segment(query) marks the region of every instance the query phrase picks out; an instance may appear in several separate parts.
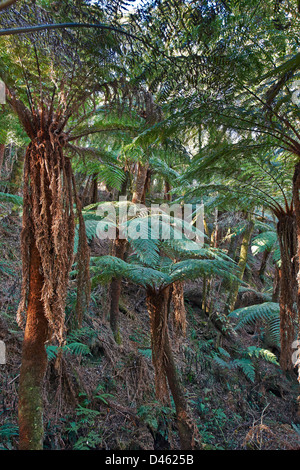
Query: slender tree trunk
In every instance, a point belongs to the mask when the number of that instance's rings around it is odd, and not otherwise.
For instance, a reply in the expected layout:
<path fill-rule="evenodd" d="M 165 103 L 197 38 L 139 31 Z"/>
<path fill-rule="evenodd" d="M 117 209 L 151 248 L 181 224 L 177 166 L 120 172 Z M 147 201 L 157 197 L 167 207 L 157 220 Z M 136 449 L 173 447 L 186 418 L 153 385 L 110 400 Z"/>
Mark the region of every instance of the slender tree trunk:
<path fill-rule="evenodd" d="M 155 371 L 155 378 L 156 394 L 158 399 L 163 402 L 168 401 L 168 392 L 167 385 L 168 383 L 175 404 L 177 421 L 181 447 L 182 450 L 192 450 L 200 447 L 200 437 L 197 428 L 192 419 L 177 370 L 174 359 L 169 337 L 167 320 L 168 316 L 169 288 L 158 291 L 149 288 L 147 291 L 147 306 L 150 318 L 151 330 L 152 358 Z"/>
<path fill-rule="evenodd" d="M 120 344 L 121 338 L 119 328 L 119 305 L 121 293 L 121 288 L 122 278 L 113 278 L 111 282 L 110 291 L 111 300 L 110 309 L 110 325 L 117 343 Z M 132 200 L 133 204 L 140 204 L 145 193 L 145 187 L 147 179 L 147 165 L 143 167 L 140 163 L 138 167 L 138 172 L 135 189 Z M 120 239 L 118 235 L 113 244 L 112 254 L 118 258 L 123 260 L 125 255 L 127 244 L 127 239 Z M 122 189 L 126 195 L 127 183 Z"/>
<path fill-rule="evenodd" d="M 239 277 L 242 281 L 247 262 L 248 256 L 248 251 L 251 238 L 254 226 L 253 222 L 251 220 L 247 226 L 244 233 L 241 246 L 239 260 L 238 264 L 239 272 Z M 226 314 L 234 310 L 234 307 L 237 300 L 239 288 L 239 281 L 233 281 L 230 292 L 228 296 L 227 303 L 225 308 Z"/>
<path fill-rule="evenodd" d="M 280 284 L 281 270 L 276 263 L 275 268 L 275 272 L 273 284 L 272 301 L 273 302 L 279 302 L 280 288 Z"/>
<path fill-rule="evenodd" d="M 93 177 L 89 176 L 87 180 L 84 188 L 81 194 L 80 195 L 80 199 L 83 207 L 88 204 L 89 204 L 88 197 L 90 189 L 91 179 Z"/>
<path fill-rule="evenodd" d="M 110 289 L 111 304 L 110 307 L 110 325 L 116 341 L 119 345 L 121 342 L 121 338 L 119 328 L 119 305 L 121 293 L 121 288 L 122 278 L 113 278 L 111 282 Z M 125 254 L 127 243 L 127 239 L 119 239 L 118 236 L 113 245 L 113 256 L 123 260 Z"/>
<path fill-rule="evenodd" d="M 10 183 L 9 192 L 13 194 L 17 194 L 20 190 L 22 182 L 23 177 L 24 155 L 24 150 L 22 149 L 16 149 L 16 159 L 13 164 L 12 171 L 10 177 Z"/>
<path fill-rule="evenodd" d="M 227 254 L 234 262 L 236 258 L 237 248 L 238 248 L 239 236 L 237 235 L 233 236 L 231 236 Z M 219 290 L 223 291 L 226 290 L 230 288 L 230 281 L 227 279 L 223 279 L 221 283 L 221 289 Z"/>
<path fill-rule="evenodd" d="M 172 284 L 171 299 L 173 306 L 173 312 L 175 328 L 178 335 L 186 335 L 187 322 L 186 319 L 186 310 L 184 300 L 184 282 L 178 281 Z"/>
<path fill-rule="evenodd" d="M 91 187 L 91 204 L 96 204 L 98 201 L 98 179 L 97 174 L 94 174 L 93 177 Z"/>
<path fill-rule="evenodd" d="M 116 341 L 119 345 L 121 342 L 121 337 L 119 329 L 119 307 L 121 291 L 122 278 L 113 278 L 110 285 L 110 312 L 109 316 L 110 320 L 110 325 Z M 123 260 L 126 252 L 127 240 L 119 238 L 119 232 L 117 229 L 117 238 L 113 241 L 112 246 L 112 256 L 118 257 L 118 258 Z M 129 179 L 129 173 L 125 170 L 125 176 L 126 176 L 119 194 L 119 196 L 125 196 L 127 191 L 127 187 Z"/>
<path fill-rule="evenodd" d="M 30 273 L 27 316 L 22 352 L 22 363 L 20 373 L 19 398 L 18 412 L 19 416 L 19 450 L 41 450 L 43 447 L 43 402 L 42 395 L 43 383 L 47 365 L 47 356 L 45 348 L 45 341 L 47 340 L 48 324 L 44 314 L 44 308 L 41 300 L 41 296 L 44 279 L 42 273 L 40 256 L 34 241 L 31 243 L 30 258 Z"/>
<path fill-rule="evenodd" d="M 184 300 L 184 282 L 178 281 L 173 284 L 170 288 L 170 302 L 173 306 L 173 320 L 175 328 L 175 331 L 178 337 L 186 335 L 187 322 L 186 321 L 186 310 Z M 164 199 L 168 202 L 172 202 L 172 194 L 169 192 L 173 189 L 169 181 L 165 180 L 164 193 Z"/>
<path fill-rule="evenodd" d="M 165 338 L 164 355 L 164 367 L 170 389 L 173 397 L 176 410 L 177 424 L 179 433 L 181 450 L 195 450 L 201 448 L 201 439 L 197 428 L 191 416 L 177 370 L 174 360 L 168 333 L 167 333 Z"/>
<path fill-rule="evenodd" d="M 166 180 L 165 179 L 164 190 L 164 199 L 167 201 L 171 202 L 172 200 L 172 194 L 170 194 L 170 192 L 172 188 L 170 183 Z"/>
<path fill-rule="evenodd" d="M 259 276 L 259 277 L 264 284 L 264 274 L 266 269 L 267 263 L 268 260 L 271 252 L 269 250 L 265 250 L 263 253 L 261 264 L 258 272 Z"/>
<path fill-rule="evenodd" d="M 137 176 L 136 180 L 135 187 L 132 198 L 132 203 L 137 204 L 138 204 L 142 203 L 144 194 L 145 194 L 145 189 L 147 181 L 148 169 L 148 164 L 143 165 L 140 163 L 138 163 L 138 167 Z"/>

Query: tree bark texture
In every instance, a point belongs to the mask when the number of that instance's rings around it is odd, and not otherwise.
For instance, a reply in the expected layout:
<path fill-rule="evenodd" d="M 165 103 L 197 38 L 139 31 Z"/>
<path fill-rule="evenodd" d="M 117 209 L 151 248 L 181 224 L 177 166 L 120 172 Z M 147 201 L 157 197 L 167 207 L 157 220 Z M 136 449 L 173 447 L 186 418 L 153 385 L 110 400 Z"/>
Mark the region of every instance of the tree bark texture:
<path fill-rule="evenodd" d="M 111 304 L 110 305 L 110 325 L 116 341 L 118 344 L 121 342 L 121 338 L 119 328 L 119 305 L 121 293 L 122 278 L 113 278 L 111 282 L 110 289 Z M 127 243 L 127 239 L 119 239 L 118 236 L 113 245 L 113 256 L 123 260 L 125 254 Z"/>
<path fill-rule="evenodd" d="M 192 450 L 201 447 L 199 432 L 192 419 L 177 370 L 170 342 L 168 330 L 168 316 L 169 288 L 158 291 L 148 288 L 146 297 L 148 310 L 150 318 L 151 332 L 152 358 L 155 371 L 155 385 L 157 398 L 164 403 L 168 402 L 169 397 L 167 384 L 168 385 L 175 403 L 177 422 L 180 440 L 181 450 Z"/>
<path fill-rule="evenodd" d="M 244 274 L 248 257 L 248 251 L 251 238 L 254 226 L 253 222 L 251 220 L 247 226 L 244 233 L 240 250 L 239 260 L 238 264 L 239 270 L 239 277 L 242 281 Z M 233 281 L 230 292 L 228 296 L 226 308 L 227 313 L 228 313 L 234 310 L 234 307 L 237 300 L 239 288 L 239 281 Z"/>
<path fill-rule="evenodd" d="M 28 300 L 27 317 L 22 350 L 22 360 L 20 374 L 19 397 L 18 413 L 19 419 L 19 450 L 41 450 L 43 447 L 43 402 L 42 395 L 43 383 L 47 365 L 47 356 L 45 348 L 45 341 L 47 340 L 48 328 L 48 323 L 44 313 L 44 308 L 41 297 L 44 279 L 42 273 L 40 255 L 33 240 L 30 251 L 29 286 Z"/>
<path fill-rule="evenodd" d="M 37 450 L 42 448 L 43 432 L 43 407 L 42 390 L 47 361 L 44 341 L 52 339 L 60 346 L 64 340 L 65 326 L 65 304 L 70 270 L 73 262 L 75 224 L 73 190 L 73 185 L 71 162 L 63 155 L 63 144 L 56 134 L 40 132 L 38 136 L 32 140 L 27 149 L 24 162 L 23 209 L 23 226 L 21 236 L 22 274 L 22 292 L 17 319 L 20 326 L 25 326 L 19 392 L 19 416 L 20 438 L 19 447 L 23 450 Z M 89 265 L 88 253 L 82 254 L 81 244 L 82 232 L 79 233 L 78 255 Z M 88 273 L 84 273 L 85 279 L 88 279 Z"/>
<path fill-rule="evenodd" d="M 292 357 L 292 342 L 294 341 L 295 331 L 294 323 L 296 317 L 295 304 L 297 301 L 297 282 L 296 253 L 297 249 L 296 240 L 296 223 L 294 214 L 285 214 L 280 217 L 277 224 L 277 230 L 280 248 L 281 257 L 280 278 L 279 276 L 280 288 L 279 298 L 280 310 L 280 340 L 281 344 L 280 365 L 284 371 L 293 370 Z"/>
<path fill-rule="evenodd" d="M 299 193 L 300 189 L 300 161 L 295 166 L 293 178 L 293 202 L 295 211 L 296 225 L 296 240 L 297 246 L 296 250 L 297 262 L 296 270 L 297 288 L 297 298 L 298 322 L 298 331 L 297 336 L 299 341 L 300 337 L 300 197 Z M 298 368 L 298 376 L 300 380 L 300 368 Z"/>

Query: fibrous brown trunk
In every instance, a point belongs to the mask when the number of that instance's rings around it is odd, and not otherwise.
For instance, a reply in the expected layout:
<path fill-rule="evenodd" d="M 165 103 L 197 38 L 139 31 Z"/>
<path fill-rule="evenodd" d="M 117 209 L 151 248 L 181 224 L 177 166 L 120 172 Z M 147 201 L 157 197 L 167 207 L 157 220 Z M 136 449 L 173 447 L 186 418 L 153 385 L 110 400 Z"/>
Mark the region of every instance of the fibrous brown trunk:
<path fill-rule="evenodd" d="M 177 423 L 180 440 L 180 446 L 182 450 L 195 450 L 201 448 L 201 439 L 197 428 L 191 416 L 180 380 L 177 371 L 170 343 L 168 332 L 165 339 L 164 352 L 164 367 L 170 389 L 173 397 L 176 410 Z"/>
<path fill-rule="evenodd" d="M 30 143 L 26 152 L 24 167 L 24 182 L 23 197 L 24 201 L 22 239 L 22 265 L 23 269 L 22 290 L 22 297 L 18 314 L 18 320 L 21 325 L 23 320 L 22 315 L 26 310 L 26 294 L 29 280 L 27 273 L 27 268 L 30 262 L 30 254 L 27 250 L 33 238 L 40 255 L 44 280 L 41 297 L 43 302 L 46 317 L 53 335 L 61 343 L 64 333 L 65 302 L 70 271 L 73 261 L 73 256 L 75 225 L 75 218 L 73 210 L 72 177 L 71 162 L 63 155 L 63 148 L 58 139 L 54 142 L 54 137 L 45 135 L 43 139 L 38 138 Z"/>
<path fill-rule="evenodd" d="M 276 263 L 275 267 L 275 271 L 273 284 L 272 301 L 273 302 L 279 302 L 280 290 L 280 282 L 281 272 L 280 268 Z"/>
<path fill-rule="evenodd" d="M 296 268 L 297 290 L 297 299 L 296 299 L 298 314 L 298 341 L 300 338 L 300 193 L 299 195 L 300 187 L 300 161 L 295 166 L 293 180 L 293 202 L 295 211 L 296 227 L 296 242 L 297 246 L 296 249 L 297 263 Z M 300 381 L 300 367 L 298 367 L 298 378 Z"/>
<path fill-rule="evenodd" d="M 147 299 L 147 306 L 150 318 L 151 332 L 152 358 L 155 371 L 155 386 L 157 398 L 164 403 L 169 402 L 168 385 L 175 403 L 177 422 L 180 440 L 181 450 L 192 450 L 200 447 L 200 437 L 197 428 L 192 420 L 184 393 L 175 363 L 169 337 L 168 328 L 168 316 L 169 288 L 157 291 L 148 287 L 146 299 Z"/>
<path fill-rule="evenodd" d="M 186 320 L 186 310 L 184 300 L 184 282 L 178 281 L 172 285 L 171 290 L 172 288 L 171 295 L 171 299 L 173 306 L 173 311 L 174 323 L 177 334 L 185 336 L 186 334 L 187 323 Z"/>
<path fill-rule="evenodd" d="M 45 349 L 45 341 L 51 339 L 61 346 L 64 340 L 65 324 L 65 304 L 70 270 L 73 262 L 75 219 L 73 208 L 75 202 L 77 209 L 77 215 L 82 226 L 83 220 L 76 191 L 70 160 L 63 155 L 63 137 L 56 133 L 54 126 L 52 131 L 40 131 L 27 148 L 24 165 L 23 208 L 23 226 L 21 236 L 22 270 L 22 293 L 17 318 L 19 324 L 25 327 L 20 380 L 19 399 L 20 449 L 34 450 L 42 448 L 43 425 L 42 420 L 43 410 L 42 389 L 47 360 Z M 79 232 L 78 255 L 78 264 L 85 282 L 88 283 L 89 273 L 89 254 L 82 239 L 86 240 L 84 226 Z M 78 292 L 82 292 L 82 286 L 78 286 Z M 73 190 L 75 194 L 75 201 L 73 197 Z"/>
<path fill-rule="evenodd" d="M 44 279 L 42 273 L 40 255 L 33 240 L 30 251 L 29 286 L 27 316 L 22 352 L 22 361 L 20 373 L 19 398 L 18 412 L 19 416 L 19 450 L 41 450 L 43 446 L 43 407 L 42 392 L 44 376 L 46 371 L 47 363 L 47 356 L 45 348 L 45 341 L 47 340 L 48 328 L 48 323 L 44 313 L 44 309 L 41 297 Z"/>
<path fill-rule="evenodd" d="M 167 334 L 168 316 L 168 311 L 169 293 L 166 289 L 162 291 L 158 292 L 149 288 L 147 291 L 146 302 L 147 300 L 147 307 L 150 319 L 151 337 L 152 359 L 155 372 L 155 388 L 157 399 L 166 404 L 169 400 L 167 384 L 164 366 L 164 351 L 165 339 Z"/>
<path fill-rule="evenodd" d="M 148 164 L 142 165 L 144 164 L 138 163 L 138 168 L 136 180 L 135 187 L 132 198 L 132 203 L 137 204 L 141 204 L 145 199 L 145 191 L 147 182 L 148 170 Z"/>
<path fill-rule="evenodd" d="M 294 213 L 288 213 L 280 215 L 277 225 L 277 230 L 280 248 L 281 257 L 280 278 L 279 276 L 280 288 L 279 300 L 280 308 L 280 336 L 281 346 L 280 363 L 282 370 L 287 371 L 293 369 L 292 358 L 292 344 L 295 338 L 295 323 L 296 315 L 295 304 L 297 301 L 297 281 L 296 276 L 297 272 L 296 253 L 297 248 L 296 241 L 296 223 Z"/>

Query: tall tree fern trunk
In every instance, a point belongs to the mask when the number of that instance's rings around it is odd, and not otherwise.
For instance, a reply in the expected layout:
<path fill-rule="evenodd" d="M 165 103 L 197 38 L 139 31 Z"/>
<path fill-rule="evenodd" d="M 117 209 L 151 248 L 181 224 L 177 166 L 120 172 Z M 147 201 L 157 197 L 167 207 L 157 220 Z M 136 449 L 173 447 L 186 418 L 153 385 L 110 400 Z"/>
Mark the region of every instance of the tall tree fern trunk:
<path fill-rule="evenodd" d="M 111 300 L 110 309 L 110 325 L 116 341 L 119 345 L 121 342 L 121 337 L 119 329 L 119 307 L 121 291 L 122 278 L 113 278 L 111 282 L 110 289 L 110 296 Z M 121 239 L 117 237 L 113 245 L 113 256 L 123 260 L 125 254 L 127 243 L 127 239 Z"/>
<path fill-rule="evenodd" d="M 298 341 L 300 338 L 300 197 L 299 193 L 300 189 L 300 161 L 295 166 L 294 174 L 293 179 L 293 202 L 295 210 L 296 223 L 297 243 L 297 272 L 296 276 L 297 280 L 297 299 L 298 321 Z M 300 368 L 298 368 L 298 375 L 300 379 Z"/>
<path fill-rule="evenodd" d="M 110 285 L 110 307 L 109 316 L 110 326 L 116 341 L 119 345 L 121 342 L 121 337 L 119 327 L 119 306 L 121 294 L 121 290 L 122 278 L 113 278 Z M 113 241 L 112 248 L 112 255 L 118 258 L 123 260 L 126 252 L 127 240 L 119 238 L 119 230 L 117 230 L 116 240 Z M 126 176 L 118 196 L 125 196 L 127 192 L 127 187 L 129 179 L 128 173 L 126 170 L 125 175 Z"/>
<path fill-rule="evenodd" d="M 236 256 L 238 247 L 239 239 L 239 235 L 236 235 L 232 234 L 231 237 L 227 253 L 228 256 L 234 261 L 236 260 Z M 221 282 L 221 291 L 228 290 L 230 287 L 230 281 L 227 279 L 223 279 Z"/>
<path fill-rule="evenodd" d="M 174 359 L 169 337 L 168 328 L 168 315 L 169 289 L 158 290 L 148 288 L 146 297 L 148 310 L 150 319 L 151 331 L 152 359 L 155 372 L 155 386 L 157 398 L 163 403 L 167 403 L 169 399 L 167 384 L 168 385 L 174 400 L 181 447 L 182 450 L 191 450 L 200 446 L 200 437 L 197 429 L 192 419 L 177 370 Z"/>
<path fill-rule="evenodd" d="M 185 336 L 186 334 L 187 323 L 186 318 L 186 311 L 184 299 L 184 282 L 178 281 L 172 284 L 171 291 L 171 301 L 173 305 L 173 319 L 176 333 L 180 336 L 182 335 Z"/>
<path fill-rule="evenodd" d="M 260 267 L 258 273 L 260 280 L 261 278 L 262 283 L 264 283 L 264 276 L 267 265 L 267 263 L 271 253 L 271 251 L 267 250 L 266 249 L 263 253 L 263 254 Z"/>
<path fill-rule="evenodd" d="M 45 343 L 47 339 L 48 329 L 48 322 L 44 313 L 44 307 L 41 299 L 44 280 L 42 273 L 41 257 L 34 241 L 32 241 L 30 250 L 29 285 L 27 316 L 22 352 L 22 360 L 20 374 L 19 397 L 18 413 L 19 415 L 19 450 L 41 450 L 43 447 L 43 402 L 42 393 L 43 385 L 47 364 L 47 356 L 45 348 Z"/>
<path fill-rule="evenodd" d="M 254 226 L 253 222 L 250 220 L 244 232 L 240 250 L 238 265 L 239 269 L 239 277 L 242 281 L 244 274 L 248 257 L 248 251 L 253 230 Z M 231 287 L 227 300 L 225 308 L 225 312 L 228 313 L 235 309 L 234 308 L 238 296 L 239 286 L 240 285 L 238 281 L 233 281 Z"/>
<path fill-rule="evenodd" d="M 96 172 L 94 175 L 93 173 L 91 188 L 91 204 L 96 204 L 98 201 L 98 176 Z"/>
<path fill-rule="evenodd" d="M 164 367 L 170 389 L 173 397 L 176 410 L 177 423 L 180 440 L 180 446 L 182 450 L 196 450 L 201 448 L 201 439 L 197 428 L 191 416 L 177 370 L 174 359 L 169 337 L 168 332 L 165 339 L 164 354 Z"/>
<path fill-rule="evenodd" d="M 281 344 L 280 365 L 284 371 L 293 370 L 292 357 L 293 352 L 292 345 L 295 338 L 295 327 L 294 325 L 296 317 L 295 303 L 297 302 L 297 265 L 296 261 L 297 245 L 296 223 L 295 216 L 292 211 L 291 213 L 284 213 L 278 218 L 277 231 L 279 241 L 281 258 L 281 263 L 279 281 L 280 285 L 279 292 L 280 316 L 280 340 Z"/>
<path fill-rule="evenodd" d="M 62 139 L 52 124 L 53 132 L 38 132 L 37 137 L 32 140 L 26 151 L 24 166 L 23 207 L 23 226 L 21 236 L 22 270 L 22 292 L 17 319 L 19 324 L 25 327 L 20 380 L 19 399 L 20 449 L 36 450 L 42 448 L 43 418 L 42 388 L 47 361 L 45 349 L 45 339 L 52 339 L 59 347 L 64 340 L 65 326 L 65 304 L 70 271 L 73 261 L 75 223 L 73 191 L 75 192 L 75 202 L 78 209 L 78 200 L 70 160 L 64 157 Z M 80 230 L 78 248 L 78 268 L 83 275 L 84 279 L 88 284 L 89 271 L 84 269 L 84 262 L 89 267 L 89 257 L 87 252 L 83 253 L 84 244 L 82 238 L 86 239 L 85 230 Z M 78 292 L 83 292 L 83 286 L 78 286 Z"/>
<path fill-rule="evenodd" d="M 136 180 L 132 198 L 132 203 L 137 204 L 144 203 L 145 199 L 145 193 L 147 181 L 148 173 L 148 164 L 143 165 L 139 161 L 138 166 Z"/>
<path fill-rule="evenodd" d="M 24 154 L 24 150 L 22 149 L 17 149 L 16 152 L 16 158 L 13 165 L 12 170 L 10 177 L 10 190 L 9 188 L 10 193 L 14 194 L 18 194 L 20 190 L 23 176 Z"/>
<path fill-rule="evenodd" d="M 110 325 L 116 341 L 117 343 L 121 343 L 121 337 L 119 329 L 119 306 L 121 294 L 121 290 L 122 278 L 113 278 L 111 282 L 110 289 L 111 302 L 110 305 Z M 137 176 L 135 186 L 135 188 L 132 199 L 132 203 L 136 204 L 140 204 L 145 196 L 145 189 L 146 191 L 148 165 L 142 166 L 139 162 Z M 127 244 L 127 239 L 119 239 L 118 230 L 116 239 L 113 243 L 112 254 L 118 258 L 123 260 L 125 255 Z M 121 189 L 126 195 L 126 185 Z"/>

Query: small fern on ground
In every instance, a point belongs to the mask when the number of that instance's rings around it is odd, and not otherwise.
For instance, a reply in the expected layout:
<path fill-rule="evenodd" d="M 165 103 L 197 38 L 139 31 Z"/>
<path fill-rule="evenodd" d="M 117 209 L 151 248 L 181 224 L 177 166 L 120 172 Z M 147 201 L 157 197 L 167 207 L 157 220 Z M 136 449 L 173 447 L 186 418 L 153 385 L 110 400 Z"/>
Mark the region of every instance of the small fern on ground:
<path fill-rule="evenodd" d="M 257 366 L 257 360 L 262 359 L 277 366 L 279 366 L 276 356 L 270 351 L 266 349 L 261 348 L 254 346 L 249 346 L 249 347 L 239 352 L 239 357 L 233 358 L 230 353 L 223 348 L 219 347 L 217 352 L 213 355 L 213 359 L 216 364 L 223 370 L 234 370 L 239 369 L 243 372 L 247 379 L 253 383 L 255 382 Z"/>

